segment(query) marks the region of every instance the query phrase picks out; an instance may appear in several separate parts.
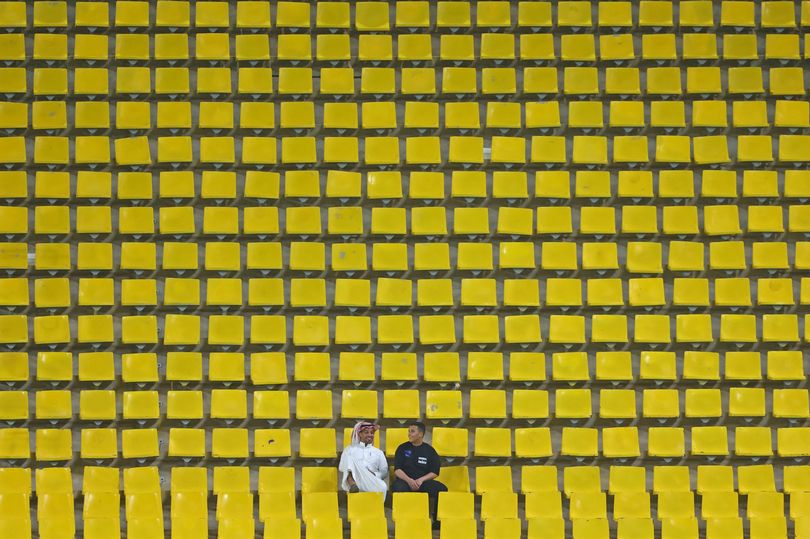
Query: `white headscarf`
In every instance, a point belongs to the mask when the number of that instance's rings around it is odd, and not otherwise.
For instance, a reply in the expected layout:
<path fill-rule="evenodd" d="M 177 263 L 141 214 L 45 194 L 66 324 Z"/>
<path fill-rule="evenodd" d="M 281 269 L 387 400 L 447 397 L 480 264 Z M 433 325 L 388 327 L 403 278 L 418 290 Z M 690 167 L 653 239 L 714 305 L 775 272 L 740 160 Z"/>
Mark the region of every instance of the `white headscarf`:
<path fill-rule="evenodd" d="M 378 424 L 372 422 L 366 421 L 360 421 L 354 426 L 352 433 L 352 445 L 357 445 L 361 444 L 359 437 L 360 430 L 364 428 L 371 427 L 373 428 L 375 433 L 380 428 Z"/>

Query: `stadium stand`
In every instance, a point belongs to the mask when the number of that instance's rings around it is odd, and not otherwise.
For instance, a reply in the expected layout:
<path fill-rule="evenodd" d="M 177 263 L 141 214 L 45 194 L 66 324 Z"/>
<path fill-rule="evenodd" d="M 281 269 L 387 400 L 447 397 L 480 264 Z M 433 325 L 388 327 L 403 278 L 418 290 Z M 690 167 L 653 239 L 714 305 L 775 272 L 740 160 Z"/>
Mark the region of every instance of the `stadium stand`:
<path fill-rule="evenodd" d="M 777 0 L 539 0 L 2 1 L 0 11 L 0 528 L 9 539 L 189 539 L 478 538 L 673 539 L 810 538 L 810 406 L 806 353 L 810 336 L 810 108 L 808 93 L 810 2 Z M 380 422 L 376 443 L 391 460 L 411 421 L 427 421 L 430 441 L 442 457 L 439 531 L 432 530 L 426 493 L 344 493 L 338 489 L 337 460 L 358 418 Z"/>

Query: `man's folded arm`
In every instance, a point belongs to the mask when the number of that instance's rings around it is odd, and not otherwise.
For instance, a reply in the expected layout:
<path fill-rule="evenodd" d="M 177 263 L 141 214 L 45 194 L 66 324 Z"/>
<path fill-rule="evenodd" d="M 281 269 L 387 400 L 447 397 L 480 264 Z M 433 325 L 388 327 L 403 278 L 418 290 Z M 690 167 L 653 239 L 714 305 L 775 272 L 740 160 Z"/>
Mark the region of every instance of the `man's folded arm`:
<path fill-rule="evenodd" d="M 428 473 L 416 480 L 420 484 L 426 481 L 434 479 L 439 475 L 433 472 L 428 472 Z"/>

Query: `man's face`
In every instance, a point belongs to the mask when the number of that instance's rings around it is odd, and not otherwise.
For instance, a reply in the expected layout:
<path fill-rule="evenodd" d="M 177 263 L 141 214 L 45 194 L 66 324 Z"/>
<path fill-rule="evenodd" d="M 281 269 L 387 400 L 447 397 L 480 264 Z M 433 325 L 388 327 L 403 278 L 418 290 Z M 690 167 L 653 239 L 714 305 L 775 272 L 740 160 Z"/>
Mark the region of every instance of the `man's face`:
<path fill-rule="evenodd" d="M 418 427 L 414 425 L 410 425 L 408 429 L 408 437 L 409 441 L 413 443 L 417 443 L 422 441 L 424 436 Z"/>
<path fill-rule="evenodd" d="M 372 444 L 374 437 L 374 429 L 371 425 L 367 427 L 363 427 L 359 430 L 358 437 L 361 443 L 368 444 Z"/>

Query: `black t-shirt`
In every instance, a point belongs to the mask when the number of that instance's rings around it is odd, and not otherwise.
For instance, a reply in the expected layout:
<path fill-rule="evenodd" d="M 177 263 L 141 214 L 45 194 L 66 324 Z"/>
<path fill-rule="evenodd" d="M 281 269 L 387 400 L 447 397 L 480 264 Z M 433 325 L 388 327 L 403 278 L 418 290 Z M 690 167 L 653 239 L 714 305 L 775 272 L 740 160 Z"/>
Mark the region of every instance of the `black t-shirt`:
<path fill-rule="evenodd" d="M 395 469 L 400 469 L 404 471 L 406 475 L 413 479 L 417 479 L 431 472 L 438 475 L 440 468 L 440 461 L 437 452 L 428 444 L 424 442 L 418 446 L 414 446 L 411 442 L 403 442 L 397 449 L 395 454 L 394 463 Z"/>

